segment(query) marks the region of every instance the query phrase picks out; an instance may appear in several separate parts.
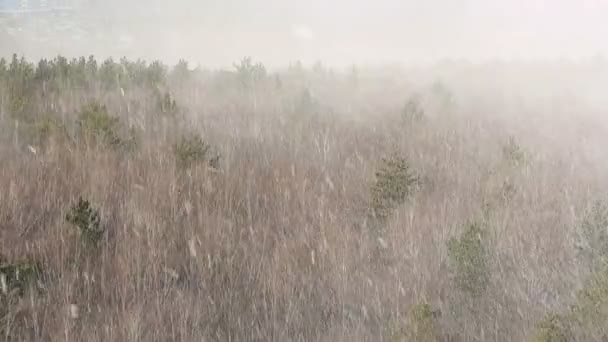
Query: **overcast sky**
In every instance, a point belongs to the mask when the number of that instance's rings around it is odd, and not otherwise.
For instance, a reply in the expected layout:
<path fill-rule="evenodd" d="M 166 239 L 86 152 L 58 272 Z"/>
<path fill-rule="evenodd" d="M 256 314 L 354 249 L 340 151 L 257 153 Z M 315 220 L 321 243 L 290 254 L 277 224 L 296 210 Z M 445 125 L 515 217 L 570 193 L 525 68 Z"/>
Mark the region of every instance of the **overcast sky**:
<path fill-rule="evenodd" d="M 305 1 L 283 0 L 110 0 L 87 6 L 89 14 L 104 23 L 94 29 L 110 34 L 131 49 L 119 51 L 141 57 L 174 59 L 183 57 L 205 64 L 229 64 L 240 56 L 250 55 L 269 64 L 286 64 L 294 59 L 312 62 L 319 59 L 331 64 L 431 61 L 443 58 L 487 59 L 584 57 L 608 53 L 608 0 L 309 0 Z M 97 43 L 96 48 L 112 51 L 117 45 L 101 46 Z M 86 44 L 66 44 L 66 48 L 86 48 Z"/>

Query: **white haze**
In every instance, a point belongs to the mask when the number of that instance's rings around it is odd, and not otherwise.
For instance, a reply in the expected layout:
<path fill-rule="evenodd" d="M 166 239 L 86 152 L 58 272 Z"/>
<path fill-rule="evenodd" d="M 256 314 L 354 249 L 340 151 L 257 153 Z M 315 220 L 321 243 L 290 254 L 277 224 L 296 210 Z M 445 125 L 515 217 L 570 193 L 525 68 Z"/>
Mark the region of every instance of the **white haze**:
<path fill-rule="evenodd" d="M 248 55 L 269 65 L 283 65 L 296 60 L 311 63 L 320 60 L 329 65 L 370 64 L 433 62 L 444 59 L 464 59 L 475 62 L 497 59 L 513 60 L 579 59 L 607 53 L 608 46 L 608 1 L 602 0 L 381 0 L 372 1 L 354 0 L 312 0 L 304 1 L 282 0 L 180 0 L 170 1 L 118 0 L 100 1 L 88 0 L 69 19 L 2 18 L 3 31 L 11 21 L 11 32 L 0 33 L 0 54 L 5 55 L 15 52 L 31 56 L 46 56 L 61 53 L 68 55 L 126 56 L 132 58 L 161 59 L 172 62 L 182 58 L 208 66 L 230 66 L 232 62 Z"/>

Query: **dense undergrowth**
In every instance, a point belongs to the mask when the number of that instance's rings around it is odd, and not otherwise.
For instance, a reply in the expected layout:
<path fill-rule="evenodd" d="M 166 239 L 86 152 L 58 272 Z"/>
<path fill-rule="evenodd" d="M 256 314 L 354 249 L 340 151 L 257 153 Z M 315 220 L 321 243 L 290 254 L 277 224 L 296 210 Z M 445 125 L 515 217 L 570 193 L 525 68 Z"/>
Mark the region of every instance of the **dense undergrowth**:
<path fill-rule="evenodd" d="M 428 87 L 394 86 L 390 95 L 385 84 L 354 70 L 345 75 L 317 65 L 311 70 L 298 65 L 274 73 L 246 58 L 229 71 L 192 70 L 185 61 L 170 69 L 158 62 L 55 58 L 34 64 L 14 56 L 11 61 L 0 60 L 0 341 L 354 341 L 590 341 L 608 337 L 608 279 L 605 265 L 608 254 L 608 213 L 602 201 L 603 180 L 568 154 L 544 153 L 541 146 L 519 143 L 516 126 L 462 109 L 446 87 L 438 83 Z"/>

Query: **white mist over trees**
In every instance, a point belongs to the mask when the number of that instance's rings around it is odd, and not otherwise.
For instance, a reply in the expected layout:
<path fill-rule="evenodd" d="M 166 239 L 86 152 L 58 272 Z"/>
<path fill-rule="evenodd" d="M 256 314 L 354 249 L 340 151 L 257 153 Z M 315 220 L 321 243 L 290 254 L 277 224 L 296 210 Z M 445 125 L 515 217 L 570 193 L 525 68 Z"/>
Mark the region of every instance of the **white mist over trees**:
<path fill-rule="evenodd" d="M 484 341 L 608 341 L 608 131 L 606 86 L 608 80 L 606 0 L 375 0 L 292 1 L 286 0 L 74 0 L 70 8 L 35 10 L 39 0 L 0 0 L 18 10 L 0 11 L 0 334 L 2 341 L 412 341 L 445 342 Z"/>
<path fill-rule="evenodd" d="M 608 51 L 608 43 L 604 38 L 608 32 L 608 23 L 602 16 L 608 9 L 608 2 L 597 0 L 577 1 L 573 0 L 459 1 L 412 1 L 380 0 L 372 2 L 360 0 L 311 1 L 241 0 L 211 1 L 207 0 L 147 1 L 140 0 L 120 1 L 88 1 L 80 1 L 69 25 L 82 28 L 84 36 L 75 41 L 68 29 L 60 30 L 50 39 L 53 53 L 88 54 L 94 49 L 98 54 L 161 58 L 176 62 L 180 57 L 207 65 L 225 65 L 246 55 L 251 55 L 268 64 L 285 64 L 289 61 L 301 60 L 310 64 L 318 60 L 335 65 L 366 63 L 434 61 L 445 58 L 461 58 L 475 60 L 498 58 L 518 58 L 523 59 L 567 57 L 572 58 L 587 57 Z M 12 35 L 2 34 L 1 54 L 7 55 L 16 51 L 45 53 L 33 36 L 18 37 L 19 31 Z M 60 22 L 66 18 L 52 18 Z"/>

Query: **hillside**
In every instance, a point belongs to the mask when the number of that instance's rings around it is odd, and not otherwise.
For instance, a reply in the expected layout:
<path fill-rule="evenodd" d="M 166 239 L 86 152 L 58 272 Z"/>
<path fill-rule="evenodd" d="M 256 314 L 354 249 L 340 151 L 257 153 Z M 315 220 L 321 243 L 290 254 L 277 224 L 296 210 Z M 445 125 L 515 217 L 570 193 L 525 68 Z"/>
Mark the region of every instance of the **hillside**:
<path fill-rule="evenodd" d="M 592 341 L 607 337 L 608 283 L 605 262 L 608 255 L 607 153 L 604 149 L 606 126 L 604 97 L 590 91 L 608 75 L 602 59 L 579 65 L 458 64 L 411 70 L 329 69 L 319 63 L 312 68 L 298 64 L 272 71 L 247 58 L 227 70 L 192 69 L 185 60 L 171 68 L 159 62 L 57 58 L 33 62 L 17 56 L 0 64 L 0 341 Z"/>

